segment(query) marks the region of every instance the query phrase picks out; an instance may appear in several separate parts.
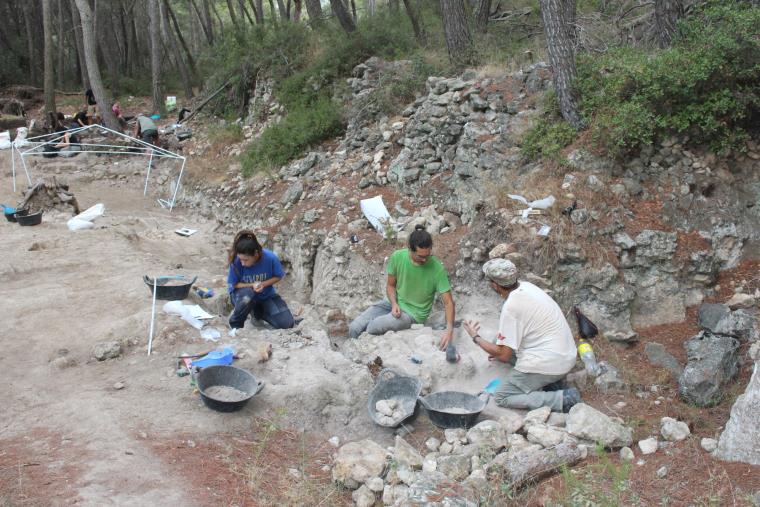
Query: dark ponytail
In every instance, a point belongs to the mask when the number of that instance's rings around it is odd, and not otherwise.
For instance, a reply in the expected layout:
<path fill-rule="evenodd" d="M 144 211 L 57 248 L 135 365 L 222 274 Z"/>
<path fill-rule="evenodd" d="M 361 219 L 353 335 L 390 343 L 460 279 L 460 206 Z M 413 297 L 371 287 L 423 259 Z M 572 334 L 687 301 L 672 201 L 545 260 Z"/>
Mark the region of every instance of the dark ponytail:
<path fill-rule="evenodd" d="M 419 248 L 431 248 L 433 243 L 431 235 L 426 231 L 424 225 L 419 224 L 415 226 L 415 230 L 410 234 L 409 239 L 409 247 L 410 251 L 415 252 Z"/>
<path fill-rule="evenodd" d="M 258 241 L 254 232 L 250 230 L 242 230 L 236 235 L 231 248 L 228 253 L 228 264 L 232 264 L 237 254 L 254 255 L 263 251 L 262 247 Z"/>

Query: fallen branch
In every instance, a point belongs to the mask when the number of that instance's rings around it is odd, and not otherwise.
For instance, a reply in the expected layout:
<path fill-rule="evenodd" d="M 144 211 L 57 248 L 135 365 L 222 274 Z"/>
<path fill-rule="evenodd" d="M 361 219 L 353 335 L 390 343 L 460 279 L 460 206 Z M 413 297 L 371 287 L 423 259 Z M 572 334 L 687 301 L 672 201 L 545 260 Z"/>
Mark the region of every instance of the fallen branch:
<path fill-rule="evenodd" d="M 573 465 L 582 459 L 583 453 L 576 445 L 563 443 L 554 447 L 535 452 L 517 454 L 506 462 L 504 468 L 504 480 L 509 486 L 512 491 L 517 491 L 527 484 L 553 474 L 563 466 Z"/>
<path fill-rule="evenodd" d="M 234 78 L 230 77 L 225 83 L 225 84 L 208 97 L 196 108 L 189 115 L 184 118 L 178 123 L 184 123 L 190 120 L 207 104 L 220 93 L 228 87 Z"/>

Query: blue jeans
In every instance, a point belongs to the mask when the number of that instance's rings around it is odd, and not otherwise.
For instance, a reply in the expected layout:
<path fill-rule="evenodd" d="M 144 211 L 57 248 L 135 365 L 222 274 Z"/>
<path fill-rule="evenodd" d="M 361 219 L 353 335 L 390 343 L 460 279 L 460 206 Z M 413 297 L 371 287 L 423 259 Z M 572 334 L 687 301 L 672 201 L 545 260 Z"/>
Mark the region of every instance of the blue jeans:
<path fill-rule="evenodd" d="M 409 329 L 415 321 L 410 315 L 403 311 L 398 319 L 391 314 L 392 306 L 388 299 L 377 302 L 368 308 L 351 322 L 349 326 L 349 338 L 358 338 L 360 334 L 366 330 L 369 334 L 376 335 L 382 335 L 389 331 L 397 331 Z"/>
<path fill-rule="evenodd" d="M 295 324 L 293 316 L 287 305 L 281 297 L 276 294 L 269 298 L 264 300 L 255 300 L 255 293 L 252 288 L 235 289 L 230 295 L 234 309 L 229 319 L 229 323 L 232 328 L 243 328 L 245 321 L 249 314 L 254 318 L 264 320 L 276 329 L 285 329 L 294 327 Z"/>

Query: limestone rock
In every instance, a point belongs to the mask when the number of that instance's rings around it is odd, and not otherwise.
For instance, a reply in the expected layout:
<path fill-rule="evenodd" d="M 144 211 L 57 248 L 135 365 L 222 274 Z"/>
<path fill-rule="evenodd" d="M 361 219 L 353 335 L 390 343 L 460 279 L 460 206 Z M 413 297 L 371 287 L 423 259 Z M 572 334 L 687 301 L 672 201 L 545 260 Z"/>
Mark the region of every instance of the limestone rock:
<path fill-rule="evenodd" d="M 372 507 L 375 502 L 375 495 L 373 491 L 369 489 L 366 485 L 363 485 L 352 493 L 352 498 L 354 502 L 356 507 Z"/>
<path fill-rule="evenodd" d="M 339 449 L 335 459 L 334 467 L 332 472 L 333 480 L 342 484 L 351 489 L 356 489 L 368 479 L 381 476 L 385 468 L 387 453 L 385 449 L 373 441 L 365 439 L 361 441 L 346 444 Z"/>
<path fill-rule="evenodd" d="M 707 452 L 710 453 L 716 450 L 718 445 L 718 440 L 711 438 L 702 438 L 700 442 L 701 447 Z"/>
<path fill-rule="evenodd" d="M 631 460 L 632 462 L 635 457 L 634 453 L 631 448 L 626 446 L 626 447 L 621 448 L 619 452 L 621 460 L 630 462 Z"/>
<path fill-rule="evenodd" d="M 501 417 L 499 417 L 499 423 L 504 429 L 508 434 L 513 433 L 517 433 L 523 425 L 523 416 L 513 410 L 507 409 Z"/>
<path fill-rule="evenodd" d="M 691 434 L 687 424 L 669 417 L 663 417 L 661 420 L 661 433 L 664 439 L 672 442 L 684 440 L 686 438 Z"/>
<path fill-rule="evenodd" d="M 110 341 L 96 344 L 93 349 L 92 354 L 96 360 L 101 361 L 118 358 L 122 353 L 122 349 L 121 344 L 117 341 Z"/>
<path fill-rule="evenodd" d="M 658 442 L 656 438 L 650 436 L 650 438 L 638 441 L 638 446 L 642 454 L 646 455 L 651 454 L 656 452 L 658 448 Z"/>
<path fill-rule="evenodd" d="M 414 470 L 418 470 L 422 468 L 423 458 L 414 448 L 401 437 L 397 436 L 395 440 L 395 448 L 394 457 L 397 463 L 402 466 L 406 466 Z"/>
<path fill-rule="evenodd" d="M 664 368 L 670 372 L 673 377 L 679 378 L 683 371 L 683 368 L 675 357 L 667 351 L 662 344 L 655 342 L 650 342 L 645 345 L 645 353 L 649 361 L 652 365 Z"/>
<path fill-rule="evenodd" d="M 542 423 L 537 423 L 527 426 L 527 437 L 528 441 L 538 444 L 545 448 L 552 447 L 565 441 L 568 436 L 565 431 Z"/>
<path fill-rule="evenodd" d="M 437 470 L 453 480 L 458 481 L 464 480 L 470 473 L 471 461 L 470 457 L 465 455 L 453 455 L 440 456 L 437 460 Z"/>
<path fill-rule="evenodd" d="M 679 380 L 679 394 L 688 401 L 700 406 L 710 406 L 720 401 L 723 395 L 722 387 L 738 373 L 738 352 L 739 342 L 734 338 L 704 331 L 684 343 L 687 354 L 688 362 Z"/>
<path fill-rule="evenodd" d="M 760 465 L 760 418 L 760 371 L 759 362 L 755 362 L 753 373 L 750 381 L 744 393 L 738 397 L 731 410 L 731 415 L 719 440 L 715 456 L 721 459 L 732 461 L 738 461 L 755 465 Z"/>
<path fill-rule="evenodd" d="M 541 424 L 546 422 L 551 413 L 551 408 L 545 406 L 530 411 L 526 414 L 523 421 L 523 426 L 528 427 L 533 424 Z"/>
<path fill-rule="evenodd" d="M 496 452 L 507 445 L 506 434 L 503 427 L 497 421 L 489 420 L 485 420 L 472 427 L 466 434 L 467 441 L 471 444 L 492 449 Z"/>
<path fill-rule="evenodd" d="M 595 409 L 583 403 L 579 403 L 570 409 L 567 421 L 567 432 L 579 438 L 602 443 L 605 447 L 616 448 L 630 445 L 632 441 L 632 430 Z"/>

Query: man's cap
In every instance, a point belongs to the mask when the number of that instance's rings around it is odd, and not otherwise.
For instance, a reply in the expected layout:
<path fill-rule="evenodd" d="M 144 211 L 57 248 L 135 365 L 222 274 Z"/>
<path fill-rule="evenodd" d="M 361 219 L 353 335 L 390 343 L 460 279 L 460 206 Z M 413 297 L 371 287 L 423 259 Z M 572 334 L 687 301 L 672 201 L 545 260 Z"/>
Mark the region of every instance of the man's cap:
<path fill-rule="evenodd" d="M 504 287 L 509 287 L 515 284 L 518 278 L 518 271 L 514 263 L 506 259 L 500 258 L 496 258 L 490 260 L 483 265 L 482 271 L 488 279 Z"/>

